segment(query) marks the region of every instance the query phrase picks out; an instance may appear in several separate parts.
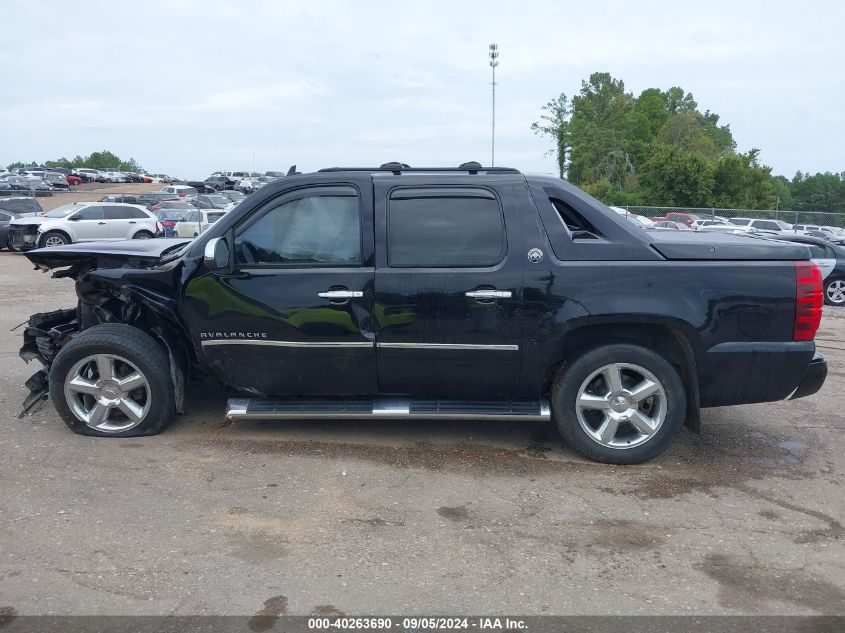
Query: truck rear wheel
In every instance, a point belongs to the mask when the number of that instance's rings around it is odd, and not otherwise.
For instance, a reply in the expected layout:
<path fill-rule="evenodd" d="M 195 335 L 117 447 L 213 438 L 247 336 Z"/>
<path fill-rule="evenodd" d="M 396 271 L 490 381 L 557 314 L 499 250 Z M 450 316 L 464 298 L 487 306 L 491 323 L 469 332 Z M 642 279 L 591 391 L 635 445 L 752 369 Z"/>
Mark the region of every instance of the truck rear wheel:
<path fill-rule="evenodd" d="M 645 348 L 630 344 L 611 344 L 592 349 L 579 357 L 558 377 L 552 392 L 552 416 L 568 445 L 587 457 L 600 462 L 616 464 L 636 464 L 649 460 L 663 452 L 681 429 L 686 415 L 686 397 L 683 383 L 675 367 L 660 355 Z"/>
<path fill-rule="evenodd" d="M 167 356 L 156 341 L 139 329 L 123 324 L 100 324 L 83 331 L 61 349 L 50 369 L 50 395 L 59 414 L 70 429 L 79 434 L 104 437 L 125 437 L 151 435 L 160 432 L 175 416 L 175 398 Z"/>
<path fill-rule="evenodd" d="M 838 278 L 826 280 L 824 293 L 825 301 L 828 305 L 839 306 L 845 305 L 845 279 Z"/>

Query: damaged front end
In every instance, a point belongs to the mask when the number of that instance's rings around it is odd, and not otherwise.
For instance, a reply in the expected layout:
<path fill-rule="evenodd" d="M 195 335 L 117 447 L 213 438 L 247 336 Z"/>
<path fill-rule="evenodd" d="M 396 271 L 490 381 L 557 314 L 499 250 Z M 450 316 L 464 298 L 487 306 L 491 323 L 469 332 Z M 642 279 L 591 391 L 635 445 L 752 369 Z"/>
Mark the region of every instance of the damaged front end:
<path fill-rule="evenodd" d="M 174 302 L 184 271 L 179 257 L 167 256 L 179 250 L 188 241 L 163 239 L 95 244 L 79 244 L 27 252 L 26 256 L 43 271 L 53 270 L 53 278 L 74 278 L 79 299 L 77 308 L 34 314 L 27 322 L 20 354 L 24 361 L 38 360 L 42 367 L 25 382 L 30 394 L 26 397 L 19 417 L 35 412 L 49 397 L 49 370 L 61 348 L 80 332 L 103 323 L 121 323 L 135 327 L 153 337 L 167 352 L 176 399 L 176 412 L 183 413 L 187 381 L 193 362 L 193 354 Z"/>
<path fill-rule="evenodd" d="M 20 252 L 36 248 L 38 240 L 38 224 L 31 223 L 25 224 L 10 224 L 8 228 L 8 246 L 11 250 Z"/>
<path fill-rule="evenodd" d="M 19 352 L 20 357 L 26 362 L 37 360 L 41 363 L 41 368 L 26 381 L 25 385 L 30 391 L 24 402 L 19 418 L 37 411 L 47 399 L 49 394 L 49 369 L 59 350 L 79 328 L 77 309 L 65 309 L 46 313 L 38 313 L 30 316 L 23 334 L 24 343 Z"/>

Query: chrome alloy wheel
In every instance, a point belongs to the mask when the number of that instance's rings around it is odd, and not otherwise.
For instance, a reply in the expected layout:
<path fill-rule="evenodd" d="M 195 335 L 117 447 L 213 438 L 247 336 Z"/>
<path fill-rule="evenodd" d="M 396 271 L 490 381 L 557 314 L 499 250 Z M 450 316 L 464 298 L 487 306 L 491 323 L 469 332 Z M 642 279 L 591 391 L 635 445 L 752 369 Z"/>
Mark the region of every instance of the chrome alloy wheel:
<path fill-rule="evenodd" d="M 845 303 L 845 280 L 840 279 L 831 282 L 827 287 L 826 293 L 829 301 L 836 306 Z"/>
<path fill-rule="evenodd" d="M 54 235 L 47 238 L 44 243 L 46 247 L 56 247 L 63 246 L 65 243 L 63 239 L 58 236 Z"/>
<path fill-rule="evenodd" d="M 151 390 L 147 379 L 132 363 L 121 357 L 108 354 L 95 354 L 84 358 L 75 364 L 67 375 L 64 385 L 64 394 L 72 414 L 90 428 L 106 433 L 116 433 L 130 430 L 143 422 L 149 412 L 151 403 Z"/>
<path fill-rule="evenodd" d="M 600 368 L 591 374 L 579 388 L 576 409 L 577 418 L 582 429 L 592 440 L 605 447 L 615 449 L 632 448 L 643 444 L 655 436 L 665 420 L 667 405 L 666 393 L 659 381 L 651 372 L 637 365 L 624 363 L 614 363 Z"/>

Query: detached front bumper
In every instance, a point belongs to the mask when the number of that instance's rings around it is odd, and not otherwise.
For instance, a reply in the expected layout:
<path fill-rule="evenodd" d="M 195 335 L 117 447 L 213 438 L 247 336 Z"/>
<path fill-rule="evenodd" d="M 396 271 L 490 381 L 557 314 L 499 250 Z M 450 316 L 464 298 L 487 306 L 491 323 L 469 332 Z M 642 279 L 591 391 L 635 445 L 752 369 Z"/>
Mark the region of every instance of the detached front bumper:
<path fill-rule="evenodd" d="M 29 319 L 23 336 L 24 342 L 19 354 L 22 359 L 28 363 L 32 360 L 40 361 L 41 367 L 24 384 L 31 391 L 24 402 L 22 410 L 18 417 L 34 412 L 47 400 L 49 389 L 49 373 L 50 367 L 58 351 L 78 329 L 77 309 L 65 309 L 52 312 L 34 314 Z"/>
<path fill-rule="evenodd" d="M 794 392 L 789 399 L 799 398 L 815 394 L 820 390 L 824 383 L 827 375 L 827 363 L 823 356 L 816 353 L 807 368 L 803 378 Z"/>

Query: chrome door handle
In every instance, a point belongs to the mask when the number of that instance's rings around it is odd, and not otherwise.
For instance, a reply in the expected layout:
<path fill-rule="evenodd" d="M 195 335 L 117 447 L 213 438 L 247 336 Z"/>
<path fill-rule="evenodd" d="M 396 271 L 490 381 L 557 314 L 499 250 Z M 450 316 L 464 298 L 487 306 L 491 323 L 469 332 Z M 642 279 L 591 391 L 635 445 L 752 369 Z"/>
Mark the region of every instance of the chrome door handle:
<path fill-rule="evenodd" d="M 329 290 L 331 291 L 319 292 L 317 295 L 318 297 L 332 299 L 344 299 L 359 298 L 363 297 L 363 291 L 341 290 Z"/>
<path fill-rule="evenodd" d="M 468 297 L 476 299 L 497 299 L 512 298 L 512 291 L 488 290 L 476 290 L 474 291 L 468 291 L 464 294 Z"/>

